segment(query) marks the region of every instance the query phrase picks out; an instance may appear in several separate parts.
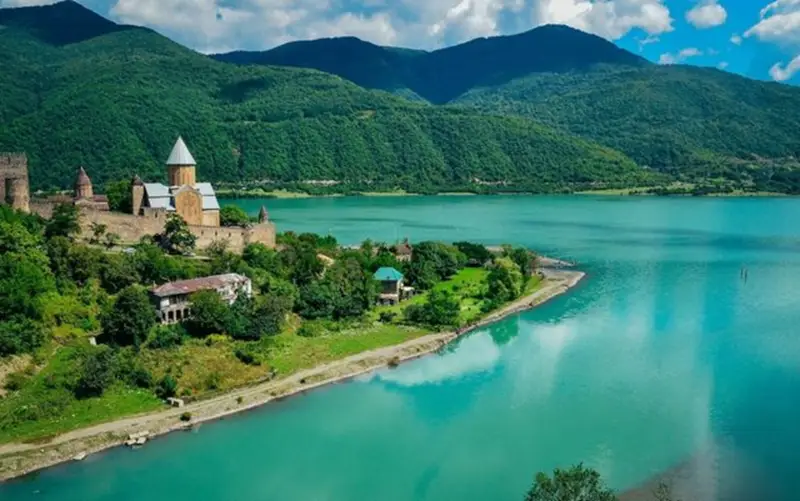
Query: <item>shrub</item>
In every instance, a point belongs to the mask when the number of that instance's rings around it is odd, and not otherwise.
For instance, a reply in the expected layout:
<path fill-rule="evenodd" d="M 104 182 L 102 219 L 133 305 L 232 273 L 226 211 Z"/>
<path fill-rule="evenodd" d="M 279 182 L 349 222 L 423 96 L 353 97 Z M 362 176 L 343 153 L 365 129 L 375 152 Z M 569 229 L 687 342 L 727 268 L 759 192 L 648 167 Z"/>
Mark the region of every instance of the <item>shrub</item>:
<path fill-rule="evenodd" d="M 171 375 L 167 374 L 160 380 L 156 387 L 155 393 L 159 398 L 164 399 L 170 398 L 175 396 L 177 391 L 178 384 L 175 378 Z"/>
<path fill-rule="evenodd" d="M 115 365 L 116 361 L 113 351 L 107 347 L 100 347 L 91 351 L 84 360 L 76 387 L 74 393 L 77 398 L 88 398 L 101 396 L 105 390 L 113 383 L 116 369 Z"/>
<path fill-rule="evenodd" d="M 153 329 L 147 342 L 147 347 L 154 349 L 166 349 L 181 345 L 183 341 L 185 330 L 181 325 L 173 325 L 169 326 L 163 325 L 158 325 Z"/>
<path fill-rule="evenodd" d="M 385 311 L 380 313 L 379 318 L 380 322 L 385 323 L 392 323 L 396 317 L 398 315 L 394 312 L 390 311 Z"/>
<path fill-rule="evenodd" d="M 251 365 L 256 366 L 260 365 L 261 363 L 256 357 L 253 353 L 248 350 L 240 348 L 235 349 L 235 356 L 243 363 L 247 365 Z"/>
<path fill-rule="evenodd" d="M 192 414 L 189 412 L 185 412 L 180 415 L 180 419 L 182 422 L 186 422 L 191 421 L 192 418 Z"/>
<path fill-rule="evenodd" d="M 399 357 L 396 356 L 389 360 L 388 365 L 389 368 L 395 368 L 399 366 L 401 361 Z"/>
<path fill-rule="evenodd" d="M 236 402 L 237 400 L 237 404 L 242 404 L 244 400 L 242 396 L 238 396 L 240 397 L 237 397 Z"/>
<path fill-rule="evenodd" d="M 5 381 L 4 388 L 10 392 L 18 391 L 24 387 L 25 383 L 29 380 L 29 376 L 23 371 L 18 371 L 12 373 L 7 376 Z"/>
<path fill-rule="evenodd" d="M 211 390 L 215 390 L 219 389 L 221 385 L 222 377 L 220 373 L 216 371 L 210 373 L 206 378 L 205 385 L 206 389 Z"/>
<path fill-rule="evenodd" d="M 309 321 L 304 323 L 297 332 L 298 335 L 303 337 L 312 338 L 322 336 L 325 332 L 324 327 L 318 322 Z"/>

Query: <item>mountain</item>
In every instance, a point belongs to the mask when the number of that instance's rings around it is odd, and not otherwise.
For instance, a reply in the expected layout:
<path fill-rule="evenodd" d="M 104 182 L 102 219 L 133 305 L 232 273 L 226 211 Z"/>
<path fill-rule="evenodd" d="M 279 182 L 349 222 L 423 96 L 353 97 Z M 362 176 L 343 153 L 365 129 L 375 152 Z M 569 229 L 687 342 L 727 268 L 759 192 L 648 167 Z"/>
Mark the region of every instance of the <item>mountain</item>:
<path fill-rule="evenodd" d="M 492 116 L 459 107 L 436 107 L 361 87 L 320 71 L 277 67 L 239 66 L 218 62 L 179 45 L 147 29 L 113 26 L 97 20 L 97 15 L 71 2 L 45 7 L 0 10 L 0 60 L 5 68 L 0 74 L 0 92 L 12 98 L 0 100 L 0 151 L 25 151 L 29 154 L 32 188 L 67 188 L 72 184 L 77 166 L 84 166 L 97 184 L 138 174 L 147 179 L 163 180 L 165 159 L 176 136 L 182 134 L 198 161 L 198 177 L 215 182 L 249 183 L 270 181 L 274 185 L 312 181 L 339 181 L 347 189 L 404 189 L 419 191 L 463 189 L 552 191 L 591 186 L 621 186 L 647 182 L 652 176 L 621 153 L 523 118 Z"/>
<path fill-rule="evenodd" d="M 323 67 L 318 63 L 335 49 L 332 39 L 306 42 L 287 51 L 285 46 L 237 60 L 229 55 L 215 55 L 215 59 L 239 63 L 265 63 L 315 68 L 342 76 L 366 88 L 407 89 L 431 103 L 466 106 L 491 114 L 522 116 L 623 152 L 639 164 L 687 181 L 718 176 L 734 183 L 781 191 L 800 192 L 800 88 L 752 80 L 714 69 L 651 64 L 601 38 L 563 26 L 544 26 L 519 35 L 480 39 L 427 53 L 389 58 L 392 48 L 371 46 L 371 53 L 380 55 L 382 65 L 367 64 L 369 80 L 365 79 L 358 62 L 349 59 L 346 70 L 333 58 Z"/>
<path fill-rule="evenodd" d="M 443 104 L 453 100 L 472 88 L 499 85 L 532 73 L 585 71 L 599 65 L 613 65 L 639 67 L 650 65 L 646 60 L 621 49 L 602 38 L 563 26 L 549 25 L 516 35 L 476 39 L 466 43 L 430 52 L 378 46 L 352 37 L 289 43 L 265 52 L 236 52 L 211 56 L 218 60 L 238 64 L 277 65 L 316 69 L 341 76 L 363 87 L 395 92 L 408 90 L 434 104 Z"/>
<path fill-rule="evenodd" d="M 0 26 L 18 28 L 46 43 L 60 46 L 84 41 L 113 32 L 132 29 L 128 26 L 118 25 L 71 0 L 48 6 L 0 9 Z"/>

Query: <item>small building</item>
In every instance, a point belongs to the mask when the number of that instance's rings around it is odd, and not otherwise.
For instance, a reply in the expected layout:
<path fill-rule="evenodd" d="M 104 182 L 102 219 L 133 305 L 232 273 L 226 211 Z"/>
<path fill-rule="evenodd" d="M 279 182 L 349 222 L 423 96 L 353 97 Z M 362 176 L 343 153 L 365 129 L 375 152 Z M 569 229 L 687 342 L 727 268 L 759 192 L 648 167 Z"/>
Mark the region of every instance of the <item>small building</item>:
<path fill-rule="evenodd" d="M 382 267 L 372 276 L 376 281 L 380 282 L 381 286 L 379 292 L 379 304 L 386 305 L 393 305 L 413 295 L 414 288 L 404 286 L 404 275 L 393 267 Z"/>
<path fill-rule="evenodd" d="M 162 324 L 170 324 L 180 322 L 191 317 L 191 295 L 198 292 L 212 290 L 216 291 L 224 301 L 232 305 L 241 294 L 252 295 L 252 281 L 245 276 L 231 273 L 227 274 L 166 283 L 151 290 L 151 296 Z"/>
<path fill-rule="evenodd" d="M 413 253 L 413 249 L 408 240 L 409 239 L 404 239 L 404 241 L 394 246 L 394 253 L 397 260 L 401 262 L 407 262 L 411 261 Z"/>
<path fill-rule="evenodd" d="M 93 191 L 93 184 L 84 168 L 80 167 L 77 172 L 76 179 L 74 186 L 74 194 L 72 202 L 76 205 L 93 210 L 106 212 L 110 210 L 107 197 L 104 195 L 95 195 Z"/>

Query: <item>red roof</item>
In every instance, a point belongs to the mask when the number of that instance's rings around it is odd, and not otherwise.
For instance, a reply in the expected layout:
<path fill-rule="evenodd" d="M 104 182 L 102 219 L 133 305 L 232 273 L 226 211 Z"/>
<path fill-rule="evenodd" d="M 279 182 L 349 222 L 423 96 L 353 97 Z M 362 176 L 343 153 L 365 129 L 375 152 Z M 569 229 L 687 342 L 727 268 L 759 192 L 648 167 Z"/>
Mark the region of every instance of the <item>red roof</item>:
<path fill-rule="evenodd" d="M 238 285 L 248 280 L 247 277 L 237 274 L 226 274 L 166 283 L 151 290 L 152 295 L 160 297 L 189 294 L 205 290 L 215 290 L 228 285 Z"/>

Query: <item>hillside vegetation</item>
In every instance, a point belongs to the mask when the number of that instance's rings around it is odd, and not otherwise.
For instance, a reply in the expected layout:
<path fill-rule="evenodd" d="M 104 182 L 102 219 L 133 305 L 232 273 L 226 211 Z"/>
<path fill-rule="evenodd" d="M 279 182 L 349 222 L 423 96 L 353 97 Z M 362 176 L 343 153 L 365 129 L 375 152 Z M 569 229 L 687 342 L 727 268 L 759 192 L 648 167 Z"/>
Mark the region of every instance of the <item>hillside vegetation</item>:
<path fill-rule="evenodd" d="M 390 91 L 402 95 L 412 94 L 435 104 L 456 104 L 493 114 L 522 116 L 622 151 L 638 163 L 688 183 L 718 178 L 725 183 L 766 191 L 800 192 L 800 175 L 797 171 L 800 152 L 800 89 L 780 84 L 760 82 L 713 69 L 654 65 L 600 38 L 563 26 L 546 26 L 518 35 L 480 39 L 432 52 L 407 52 L 373 45 L 353 38 L 291 43 L 263 53 L 234 53 L 214 56 L 223 61 L 316 68 L 342 76 L 362 86 Z"/>
<path fill-rule="evenodd" d="M 32 188 L 66 188 L 72 184 L 76 167 L 84 165 L 96 184 L 137 174 L 153 180 L 164 178 L 163 163 L 177 134 L 183 134 L 198 161 L 198 177 L 218 182 L 286 184 L 307 181 L 340 181 L 343 189 L 404 189 L 422 191 L 465 189 L 555 191 L 587 187 L 647 184 L 652 177 L 624 155 L 520 117 L 487 116 L 476 111 L 414 103 L 388 93 L 366 90 L 340 78 L 316 71 L 274 67 L 236 66 L 218 62 L 179 45 L 147 29 L 107 26 L 89 31 L 85 39 L 51 33 L 63 24 L 72 26 L 90 12 L 70 2 L 47 7 L 17 10 L 13 17 L 0 10 L 8 25 L 0 30 L 0 59 L 12 70 L 0 73 L 0 88 L 13 98 L 0 100 L 0 150 L 25 151 L 30 156 Z M 61 13 L 37 17 L 49 10 Z M 53 43 L 65 39 L 75 43 Z"/>

